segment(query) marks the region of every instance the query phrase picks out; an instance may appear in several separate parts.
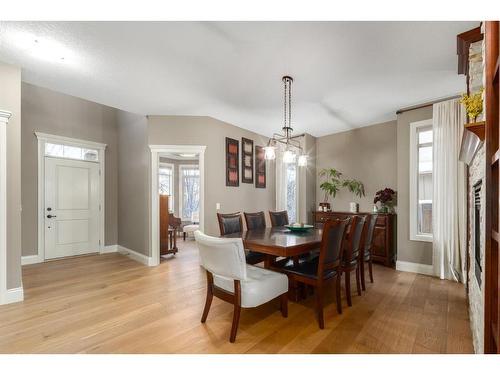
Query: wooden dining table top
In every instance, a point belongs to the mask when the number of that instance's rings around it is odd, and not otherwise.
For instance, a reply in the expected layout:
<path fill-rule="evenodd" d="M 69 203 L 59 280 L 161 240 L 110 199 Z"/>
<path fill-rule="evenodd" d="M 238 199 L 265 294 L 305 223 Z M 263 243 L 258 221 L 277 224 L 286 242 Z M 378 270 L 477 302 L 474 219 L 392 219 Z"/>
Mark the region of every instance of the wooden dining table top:
<path fill-rule="evenodd" d="M 274 227 L 272 228 L 258 229 L 229 234 L 224 236 L 224 238 L 242 238 L 245 249 L 275 256 L 289 257 L 302 254 L 319 248 L 322 237 L 322 229 L 312 228 L 302 232 L 293 232 L 285 227 Z"/>

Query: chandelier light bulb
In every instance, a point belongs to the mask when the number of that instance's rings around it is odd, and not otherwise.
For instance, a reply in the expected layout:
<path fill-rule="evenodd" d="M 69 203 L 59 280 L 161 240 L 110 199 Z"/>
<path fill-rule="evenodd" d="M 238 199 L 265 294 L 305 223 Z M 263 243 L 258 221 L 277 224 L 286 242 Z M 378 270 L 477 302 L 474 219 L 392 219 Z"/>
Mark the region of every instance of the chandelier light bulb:
<path fill-rule="evenodd" d="M 273 160 L 276 158 L 275 147 L 273 146 L 266 146 L 265 148 L 264 146 L 265 155 L 265 159 L 268 160 Z"/>
<path fill-rule="evenodd" d="M 303 154 L 299 156 L 298 161 L 298 166 L 303 167 L 307 166 L 307 155 Z"/>

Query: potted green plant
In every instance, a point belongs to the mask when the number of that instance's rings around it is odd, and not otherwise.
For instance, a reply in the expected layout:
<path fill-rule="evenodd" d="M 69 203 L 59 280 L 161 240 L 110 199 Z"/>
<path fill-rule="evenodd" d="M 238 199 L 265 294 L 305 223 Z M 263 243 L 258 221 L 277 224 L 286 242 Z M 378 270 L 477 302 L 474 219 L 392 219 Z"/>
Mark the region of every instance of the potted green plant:
<path fill-rule="evenodd" d="M 364 185 L 361 181 L 354 179 L 344 179 L 342 186 L 347 188 L 351 193 L 360 198 L 364 196 L 365 196 L 365 190 Z M 360 212 L 359 211 L 359 204 L 356 202 L 350 202 L 350 211 L 354 213 Z"/>
<path fill-rule="evenodd" d="M 328 201 L 329 197 L 335 198 L 340 189 L 343 187 L 342 174 L 341 172 L 333 168 L 322 169 L 319 173 L 319 176 L 325 180 L 320 184 L 320 188 L 324 191 L 324 202 L 320 203 L 320 207 L 328 207 L 329 205 Z"/>

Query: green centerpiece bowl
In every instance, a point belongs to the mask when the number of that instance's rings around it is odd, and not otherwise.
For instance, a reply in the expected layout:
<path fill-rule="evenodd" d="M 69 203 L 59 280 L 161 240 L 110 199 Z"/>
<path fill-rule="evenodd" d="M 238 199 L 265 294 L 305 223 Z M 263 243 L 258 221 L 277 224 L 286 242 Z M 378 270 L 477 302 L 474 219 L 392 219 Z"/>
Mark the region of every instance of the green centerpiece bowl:
<path fill-rule="evenodd" d="M 300 226 L 288 225 L 284 226 L 291 231 L 296 232 L 303 232 L 313 228 L 315 227 L 312 225 L 305 224 Z"/>

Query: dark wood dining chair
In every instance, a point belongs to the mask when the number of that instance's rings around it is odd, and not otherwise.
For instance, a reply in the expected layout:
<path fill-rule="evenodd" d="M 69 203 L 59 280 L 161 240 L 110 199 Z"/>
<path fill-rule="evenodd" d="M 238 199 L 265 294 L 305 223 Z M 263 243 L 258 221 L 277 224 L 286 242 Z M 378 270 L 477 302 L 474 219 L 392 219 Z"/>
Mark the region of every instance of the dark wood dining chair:
<path fill-rule="evenodd" d="M 258 212 L 254 213 L 250 213 L 244 212 L 244 213 L 247 229 L 248 230 L 262 229 L 266 228 L 265 215 L 263 211 Z"/>
<path fill-rule="evenodd" d="M 278 227 L 282 226 L 289 225 L 289 220 L 287 211 L 269 211 L 270 219 L 272 228 L 273 227 Z"/>
<path fill-rule="evenodd" d="M 341 266 L 342 271 L 345 275 L 345 287 L 348 306 L 352 306 L 351 285 L 351 277 L 350 279 L 351 272 L 355 271 L 357 291 L 358 295 L 361 295 L 360 271 L 359 262 L 359 257 L 361 249 L 363 235 L 364 235 L 366 220 L 366 216 L 360 216 L 356 215 L 351 218 L 347 239 L 343 252 Z"/>
<path fill-rule="evenodd" d="M 289 285 L 294 286 L 297 282 L 312 286 L 315 290 L 316 304 L 316 310 L 320 329 L 324 328 L 323 304 L 324 292 L 324 283 L 329 280 L 335 278 L 336 301 L 338 314 L 342 314 L 341 295 L 341 281 L 342 269 L 341 264 L 342 250 L 344 245 L 345 233 L 350 219 L 342 220 L 329 220 L 325 222 L 323 230 L 322 239 L 318 256 L 302 262 L 285 266 L 282 270 L 289 276 Z"/>
<path fill-rule="evenodd" d="M 360 254 L 360 265 L 359 263 L 360 270 L 361 284 L 362 290 L 366 290 L 365 281 L 365 263 L 368 263 L 369 271 L 370 282 L 373 283 L 374 281 L 373 277 L 372 262 L 372 256 L 374 236 L 374 232 L 378 215 L 373 214 L 369 216 L 367 221 L 365 234 L 364 236 L 362 248 Z"/>
<path fill-rule="evenodd" d="M 234 233 L 239 233 L 243 232 L 243 225 L 242 220 L 241 213 L 237 212 L 238 213 L 223 214 L 217 213 L 218 222 L 221 236 Z M 263 262 L 265 260 L 265 256 L 263 254 L 246 250 L 245 249 L 246 259 L 246 263 L 253 265 Z"/>

